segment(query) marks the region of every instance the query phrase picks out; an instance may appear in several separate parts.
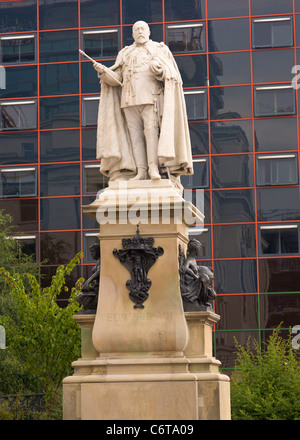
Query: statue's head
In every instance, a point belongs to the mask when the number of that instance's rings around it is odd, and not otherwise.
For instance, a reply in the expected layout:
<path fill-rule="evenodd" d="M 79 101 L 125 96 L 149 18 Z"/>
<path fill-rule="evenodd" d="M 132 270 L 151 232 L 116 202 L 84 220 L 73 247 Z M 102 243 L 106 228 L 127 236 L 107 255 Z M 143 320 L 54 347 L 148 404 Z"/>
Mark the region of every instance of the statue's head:
<path fill-rule="evenodd" d="M 195 239 L 191 239 L 188 244 L 188 248 L 187 250 L 189 255 L 195 255 L 199 254 L 200 250 L 202 246 L 202 245 L 199 240 Z"/>
<path fill-rule="evenodd" d="M 132 35 L 134 39 L 134 41 L 138 44 L 143 44 L 149 41 L 150 34 L 150 30 L 148 25 L 146 22 L 142 21 L 137 21 L 133 26 L 132 31 Z"/>
<path fill-rule="evenodd" d="M 100 243 L 95 243 L 90 246 L 89 247 L 90 254 L 92 258 L 92 259 L 96 260 L 100 258 Z"/>

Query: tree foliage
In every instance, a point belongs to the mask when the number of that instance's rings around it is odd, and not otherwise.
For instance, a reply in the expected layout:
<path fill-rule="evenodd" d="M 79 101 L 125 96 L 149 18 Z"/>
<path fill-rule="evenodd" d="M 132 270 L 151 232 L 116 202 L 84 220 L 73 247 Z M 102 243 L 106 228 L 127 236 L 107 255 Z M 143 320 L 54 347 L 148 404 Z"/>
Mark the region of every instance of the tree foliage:
<path fill-rule="evenodd" d="M 300 420 L 300 368 L 299 353 L 292 346 L 291 333 L 287 339 L 280 336 L 280 326 L 272 332 L 272 334 L 261 352 L 258 342 L 254 340 L 255 350 L 250 350 L 250 340 L 245 347 L 236 343 L 237 357 L 237 364 L 231 382 L 231 393 L 232 419 L 265 420 Z"/>

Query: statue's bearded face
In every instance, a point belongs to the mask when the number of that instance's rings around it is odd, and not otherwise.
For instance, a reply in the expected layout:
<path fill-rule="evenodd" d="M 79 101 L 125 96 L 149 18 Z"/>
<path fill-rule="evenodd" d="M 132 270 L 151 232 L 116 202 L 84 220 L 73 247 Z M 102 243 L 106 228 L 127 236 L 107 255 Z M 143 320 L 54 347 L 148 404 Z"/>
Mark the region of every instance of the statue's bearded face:
<path fill-rule="evenodd" d="M 140 22 L 136 22 L 133 27 L 132 32 L 133 37 L 136 43 L 141 44 L 143 44 L 149 41 L 150 31 L 148 26 L 147 23 L 146 23 L 142 21 L 138 21 Z"/>

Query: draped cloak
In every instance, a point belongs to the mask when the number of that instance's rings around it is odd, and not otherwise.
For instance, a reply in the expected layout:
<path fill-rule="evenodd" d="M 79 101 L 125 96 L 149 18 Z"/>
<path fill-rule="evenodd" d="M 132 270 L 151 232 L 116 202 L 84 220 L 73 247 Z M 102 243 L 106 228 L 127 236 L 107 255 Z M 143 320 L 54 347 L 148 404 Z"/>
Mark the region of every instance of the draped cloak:
<path fill-rule="evenodd" d="M 168 47 L 163 43 L 159 43 L 149 40 L 146 44 L 146 49 L 153 59 L 159 60 L 163 70 L 163 81 L 164 87 L 162 104 L 159 109 L 160 131 L 158 147 L 158 165 L 162 172 L 167 171 L 175 177 L 193 174 L 192 158 L 190 138 L 186 112 L 186 107 L 183 93 L 181 76 L 176 63 Z M 129 178 L 135 175 L 137 170 L 132 150 L 131 142 L 123 111 L 120 107 L 121 95 L 121 86 L 111 86 L 101 80 L 101 91 L 98 115 L 97 140 L 97 159 L 101 160 L 100 172 L 109 177 L 115 176 Z M 135 50 L 136 46 L 134 42 L 132 46 L 126 47 L 119 52 L 116 62 L 110 69 L 121 74 L 122 65 L 129 62 L 131 53 Z M 128 79 L 123 78 L 123 87 L 129 87 Z"/>

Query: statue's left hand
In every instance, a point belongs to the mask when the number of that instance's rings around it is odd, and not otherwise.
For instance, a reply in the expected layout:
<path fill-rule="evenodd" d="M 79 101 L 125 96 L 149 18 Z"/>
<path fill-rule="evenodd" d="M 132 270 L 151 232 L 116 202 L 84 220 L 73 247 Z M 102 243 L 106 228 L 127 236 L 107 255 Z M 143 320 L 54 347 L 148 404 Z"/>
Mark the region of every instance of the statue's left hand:
<path fill-rule="evenodd" d="M 153 59 L 150 65 L 150 69 L 153 73 L 153 74 L 158 76 L 162 74 L 163 73 L 163 69 L 160 63 L 157 59 Z"/>

